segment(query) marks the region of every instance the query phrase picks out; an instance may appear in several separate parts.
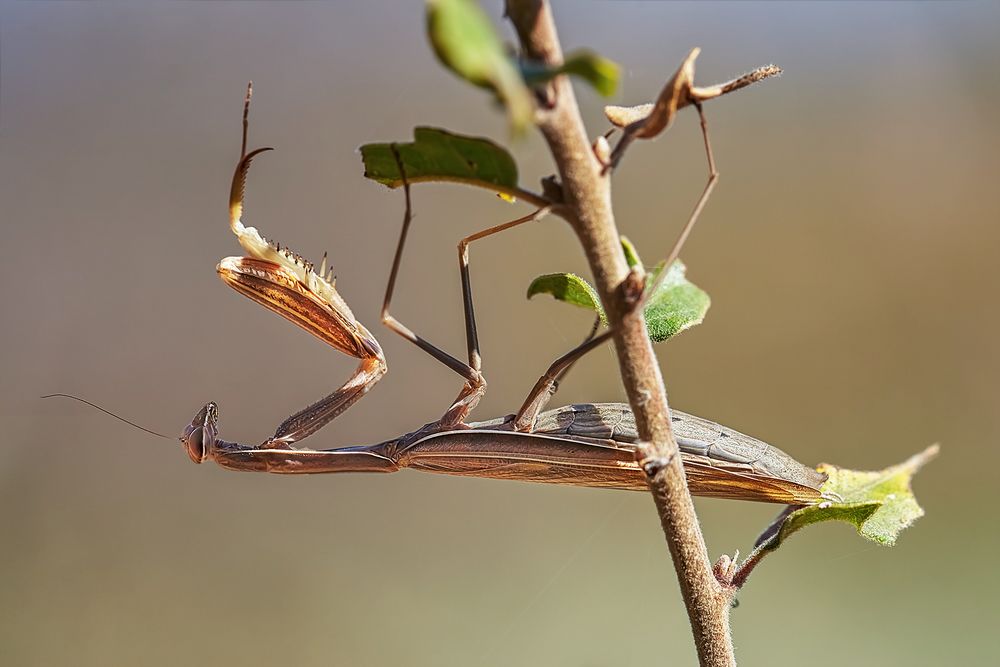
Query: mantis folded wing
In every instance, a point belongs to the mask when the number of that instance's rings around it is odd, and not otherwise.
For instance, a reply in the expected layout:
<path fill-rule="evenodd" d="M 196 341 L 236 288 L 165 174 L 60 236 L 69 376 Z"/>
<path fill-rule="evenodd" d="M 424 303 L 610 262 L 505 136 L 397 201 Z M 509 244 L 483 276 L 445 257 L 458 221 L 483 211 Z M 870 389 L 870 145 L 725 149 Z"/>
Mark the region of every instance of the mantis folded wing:
<path fill-rule="evenodd" d="M 540 414 L 534 433 L 515 431 L 513 415 L 452 430 L 435 421 L 418 430 L 379 444 L 323 450 L 251 447 L 215 438 L 217 415 L 215 404 L 206 405 L 188 428 L 183 439 L 193 461 L 211 460 L 231 470 L 295 474 L 350 472 L 395 472 L 404 468 L 455 475 L 643 491 L 647 490 L 645 475 L 635 460 L 636 430 L 630 407 L 619 403 L 570 405 Z M 690 491 L 695 495 L 796 505 L 813 504 L 821 499 L 819 488 L 826 478 L 771 445 L 697 417 L 674 411 L 672 416 Z"/>

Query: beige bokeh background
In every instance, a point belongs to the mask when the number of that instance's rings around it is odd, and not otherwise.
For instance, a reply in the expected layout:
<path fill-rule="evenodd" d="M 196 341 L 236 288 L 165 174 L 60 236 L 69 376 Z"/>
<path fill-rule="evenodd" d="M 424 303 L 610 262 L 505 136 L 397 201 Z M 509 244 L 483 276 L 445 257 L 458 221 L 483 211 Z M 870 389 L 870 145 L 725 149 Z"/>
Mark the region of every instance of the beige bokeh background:
<path fill-rule="evenodd" d="M 439 68 L 426 44 L 420 4 L 175 4 L 23 3 L 0 7 L 0 213 L 3 229 L 0 446 L 0 662 L 6 665 L 632 665 L 692 663 L 693 646 L 652 503 L 636 494 L 420 475 L 279 478 L 193 466 L 180 449 L 74 403 L 37 398 L 55 390 L 83 395 L 153 428 L 176 434 L 206 400 L 220 402 L 224 438 L 259 441 L 284 417 L 340 384 L 355 364 L 222 286 L 212 270 L 220 257 L 239 251 L 226 226 L 225 200 L 238 149 L 240 104 L 246 79 L 256 82 L 250 143 L 279 148 L 259 160 L 250 179 L 248 221 L 314 259 L 329 249 L 346 299 L 383 341 L 392 370 L 368 398 L 307 443 L 321 447 L 380 441 L 437 417 L 460 387 L 455 375 L 375 325 L 402 207 L 401 196 L 364 180 L 356 147 L 367 141 L 408 139 L 413 125 L 430 124 L 507 141 L 504 119 L 486 97 Z M 566 47 L 589 46 L 625 65 L 620 104 L 648 101 L 692 46 L 702 46 L 698 81 L 712 83 L 773 60 L 787 70 L 783 78 L 707 106 L 722 180 L 684 255 L 690 274 L 714 299 L 705 324 L 658 349 L 674 405 L 764 438 L 804 460 L 876 469 L 939 441 L 944 453 L 915 482 L 927 515 L 890 550 L 861 541 L 846 525 L 825 525 L 798 536 L 754 575 L 733 615 L 736 645 L 745 664 L 984 664 L 997 649 L 995 484 L 998 452 L 998 135 L 1000 10 L 988 4 L 790 4 L 560 3 L 555 8 Z M 590 319 L 580 310 L 522 294 L 537 273 L 587 269 L 568 227 L 554 219 L 474 245 L 472 262 L 489 393 L 476 415 L 484 418 L 514 410 L 545 364 L 583 335 Z M 401 320 L 458 355 L 464 348 L 454 243 L 464 234 L 524 213 L 481 191 L 425 186 L 415 189 L 416 219 L 395 308 Z M 695 115 L 685 112 L 665 139 L 634 147 L 615 179 L 618 222 L 650 262 L 665 252 L 703 184 L 705 170 Z M 776 507 L 703 499 L 697 503 L 712 555 L 747 548 Z M 610 348 L 579 364 L 557 398 L 560 402 L 618 400 L 622 394 Z M 540 139 L 512 146 L 528 187 L 552 170 Z M 592 134 L 602 131 L 599 97 L 580 91 Z"/>

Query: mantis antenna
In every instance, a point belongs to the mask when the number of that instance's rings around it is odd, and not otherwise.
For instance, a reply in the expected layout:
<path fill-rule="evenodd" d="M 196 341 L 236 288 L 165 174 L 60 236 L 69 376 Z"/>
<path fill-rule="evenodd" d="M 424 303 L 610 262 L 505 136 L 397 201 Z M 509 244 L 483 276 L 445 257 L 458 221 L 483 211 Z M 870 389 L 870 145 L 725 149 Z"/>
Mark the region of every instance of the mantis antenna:
<path fill-rule="evenodd" d="M 78 401 L 87 405 L 120 421 L 152 435 L 169 440 L 176 440 L 176 437 L 171 437 L 149 429 L 139 425 L 123 417 L 100 406 L 80 397 L 74 395 L 61 393 L 53 393 L 55 394 L 44 395 L 39 398 L 46 399 L 56 397 L 62 397 Z"/>

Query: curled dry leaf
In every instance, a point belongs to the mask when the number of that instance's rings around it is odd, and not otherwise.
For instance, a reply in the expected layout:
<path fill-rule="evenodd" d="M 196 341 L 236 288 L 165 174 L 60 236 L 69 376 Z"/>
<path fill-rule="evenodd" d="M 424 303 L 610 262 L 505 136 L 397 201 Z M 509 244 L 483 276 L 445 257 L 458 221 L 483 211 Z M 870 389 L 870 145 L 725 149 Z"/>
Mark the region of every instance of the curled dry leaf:
<path fill-rule="evenodd" d="M 611 164 L 616 165 L 629 144 L 636 139 L 650 139 L 660 135 L 669 128 L 680 109 L 735 91 L 767 78 L 779 75 L 782 69 L 774 65 L 767 65 L 728 82 L 707 87 L 694 87 L 694 65 L 701 49 L 693 48 L 674 75 L 666 84 L 655 102 L 628 107 L 618 106 L 605 106 L 605 115 L 614 126 L 624 130 L 624 135 L 612 153 Z"/>
<path fill-rule="evenodd" d="M 654 103 L 647 103 L 639 105 L 626 107 L 610 105 L 604 108 L 605 117 L 616 127 L 623 128 L 636 122 L 646 119 L 651 113 L 654 107 Z"/>
<path fill-rule="evenodd" d="M 699 48 L 693 48 L 674 75 L 664 87 L 649 113 L 643 120 L 633 122 L 635 128 L 630 131 L 637 138 L 653 138 L 667 129 L 673 121 L 682 102 L 686 104 L 690 103 L 689 92 L 693 86 L 694 72 L 694 63 L 700 52 Z"/>

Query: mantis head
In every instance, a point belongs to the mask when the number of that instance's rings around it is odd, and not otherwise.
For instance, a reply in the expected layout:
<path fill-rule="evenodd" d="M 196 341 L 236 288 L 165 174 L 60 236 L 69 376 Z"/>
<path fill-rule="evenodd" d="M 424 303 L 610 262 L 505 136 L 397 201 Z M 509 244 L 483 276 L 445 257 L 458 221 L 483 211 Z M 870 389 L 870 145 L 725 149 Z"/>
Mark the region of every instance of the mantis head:
<path fill-rule="evenodd" d="M 192 461 L 199 464 L 209 458 L 215 446 L 217 433 L 218 409 L 214 402 L 210 402 L 199 411 L 184 431 L 184 435 L 180 438 L 181 442 Z"/>

